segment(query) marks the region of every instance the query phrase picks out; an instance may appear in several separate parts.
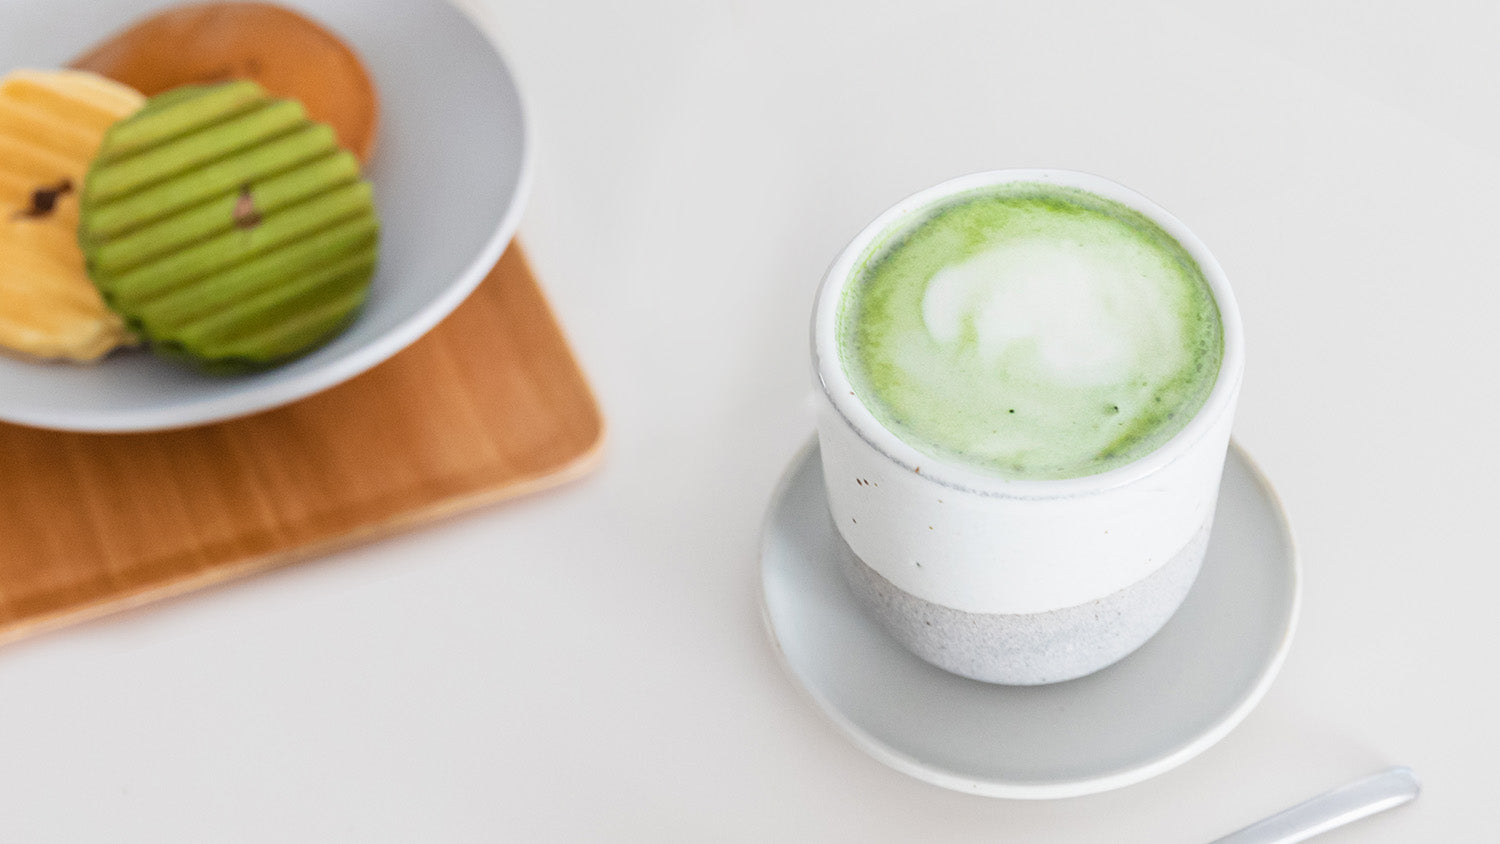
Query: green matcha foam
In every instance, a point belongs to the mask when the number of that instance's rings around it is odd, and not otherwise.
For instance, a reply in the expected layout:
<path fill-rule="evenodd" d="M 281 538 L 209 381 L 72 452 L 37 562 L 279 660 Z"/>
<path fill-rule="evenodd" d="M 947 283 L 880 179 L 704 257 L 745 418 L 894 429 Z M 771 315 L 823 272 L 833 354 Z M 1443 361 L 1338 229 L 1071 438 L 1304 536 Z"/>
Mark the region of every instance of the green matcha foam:
<path fill-rule="evenodd" d="M 858 396 L 884 426 L 921 451 L 1012 479 L 1058 479 L 1094 475 L 1128 464 L 1161 446 L 1187 424 L 1212 392 L 1223 354 L 1223 331 L 1217 304 L 1200 268 L 1183 247 L 1151 220 L 1129 207 L 1080 189 L 1019 181 L 952 197 L 879 241 L 863 256 L 841 302 L 838 320 L 839 356 Z"/>

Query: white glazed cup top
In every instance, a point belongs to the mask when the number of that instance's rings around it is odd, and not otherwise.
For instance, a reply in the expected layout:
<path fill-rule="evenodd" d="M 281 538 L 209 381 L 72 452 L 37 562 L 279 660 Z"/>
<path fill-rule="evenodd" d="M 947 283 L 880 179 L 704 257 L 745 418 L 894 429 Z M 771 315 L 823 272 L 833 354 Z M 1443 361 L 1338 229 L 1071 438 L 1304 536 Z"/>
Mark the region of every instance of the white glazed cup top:
<path fill-rule="evenodd" d="M 919 469 L 923 478 L 958 489 L 983 495 L 1019 498 L 1063 498 L 1100 492 L 1129 484 L 1158 471 L 1211 431 L 1225 414 L 1233 413 L 1243 372 L 1243 335 L 1239 310 L 1224 272 L 1203 243 L 1177 218 L 1139 193 L 1101 177 L 1074 171 L 1051 169 L 1008 169 L 964 175 L 911 195 L 880 215 L 855 237 L 829 268 L 818 290 L 813 314 L 812 351 L 816 377 L 829 402 L 854 432 L 878 452 L 910 472 Z M 1185 427 L 1162 446 L 1131 463 L 1103 473 L 1078 478 L 1035 480 L 1005 479 L 919 451 L 880 424 L 857 395 L 846 374 L 840 353 L 837 320 L 844 294 L 862 259 L 879 247 L 884 239 L 900 233 L 926 214 L 958 196 L 1013 182 L 1034 182 L 1079 188 L 1125 205 L 1147 216 L 1177 241 L 1198 264 L 1218 306 L 1223 332 L 1223 355 L 1218 375 L 1207 400 Z"/>

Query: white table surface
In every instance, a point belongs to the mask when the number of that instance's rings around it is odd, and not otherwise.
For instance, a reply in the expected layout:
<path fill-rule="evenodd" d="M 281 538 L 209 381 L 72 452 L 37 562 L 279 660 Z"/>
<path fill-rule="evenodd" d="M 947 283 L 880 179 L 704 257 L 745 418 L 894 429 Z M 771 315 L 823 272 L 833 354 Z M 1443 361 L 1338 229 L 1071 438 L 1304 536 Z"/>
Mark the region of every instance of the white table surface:
<path fill-rule="evenodd" d="M 1248 3 L 654 2 L 607 4 L 467 0 L 484 11 L 523 83 L 537 140 L 535 188 L 521 234 L 600 397 L 612 429 L 605 465 L 580 483 L 287 570 L 9 646 L 0 651 L 0 841 L 166 841 L 1201 842 L 1317 792 L 1394 763 L 1414 765 L 1427 785 L 1418 802 L 1322 839 L 1331 842 L 1494 841 L 1500 825 L 1495 541 L 1500 342 L 1500 108 L 1500 13 L 1493 4 Z M 779 667 L 759 620 L 757 550 L 764 506 L 787 461 L 809 436 L 807 318 L 815 283 L 838 248 L 880 210 L 911 191 L 963 172 L 1027 164 L 1091 170 L 1132 186 L 1174 211 L 1213 248 L 1237 288 L 1250 346 L 1235 435 L 1265 468 L 1286 502 L 1306 566 L 1303 622 L 1282 674 L 1258 709 L 1222 743 L 1159 779 L 1104 795 L 1035 804 L 963 796 L 912 780 L 863 755 L 826 723 Z"/>

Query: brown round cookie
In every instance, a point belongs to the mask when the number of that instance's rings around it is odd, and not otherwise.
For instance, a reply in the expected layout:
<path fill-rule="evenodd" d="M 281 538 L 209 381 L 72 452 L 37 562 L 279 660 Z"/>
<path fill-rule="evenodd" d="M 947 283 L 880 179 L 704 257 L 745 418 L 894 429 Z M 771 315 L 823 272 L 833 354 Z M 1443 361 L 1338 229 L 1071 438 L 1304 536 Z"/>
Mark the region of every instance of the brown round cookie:
<path fill-rule="evenodd" d="M 332 125 L 341 144 L 366 163 L 373 152 L 378 116 L 378 98 L 371 78 L 354 50 L 323 26 L 289 9 L 262 2 L 215 2 L 174 7 L 141 20 L 104 41 L 73 61 L 72 66 L 115 79 L 151 96 L 184 84 L 216 82 L 239 78 L 253 79 L 274 95 L 300 100 L 313 119 Z"/>

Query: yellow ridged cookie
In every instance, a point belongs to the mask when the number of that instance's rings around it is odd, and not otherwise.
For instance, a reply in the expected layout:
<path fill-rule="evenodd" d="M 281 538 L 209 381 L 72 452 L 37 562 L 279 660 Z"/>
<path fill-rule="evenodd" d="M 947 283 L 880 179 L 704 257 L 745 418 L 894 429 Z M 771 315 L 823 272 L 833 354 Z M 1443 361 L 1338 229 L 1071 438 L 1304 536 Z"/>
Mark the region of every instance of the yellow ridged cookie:
<path fill-rule="evenodd" d="M 88 277 L 77 240 L 78 196 L 86 173 L 108 127 L 139 109 L 145 98 L 131 88 L 88 72 L 18 70 L 0 79 L 0 347 L 39 358 L 93 361 L 133 339 L 119 316 L 109 309 Z"/>

